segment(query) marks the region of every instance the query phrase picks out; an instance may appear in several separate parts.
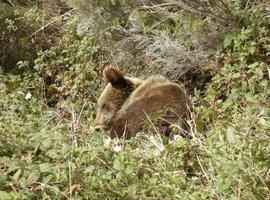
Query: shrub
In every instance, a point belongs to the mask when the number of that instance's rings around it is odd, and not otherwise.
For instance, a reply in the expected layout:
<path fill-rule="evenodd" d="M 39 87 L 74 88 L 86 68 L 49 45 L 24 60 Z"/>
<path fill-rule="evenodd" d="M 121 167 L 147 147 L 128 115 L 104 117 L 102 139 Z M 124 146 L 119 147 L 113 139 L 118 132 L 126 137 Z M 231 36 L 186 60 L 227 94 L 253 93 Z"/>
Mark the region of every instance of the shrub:
<path fill-rule="evenodd" d="M 224 38 L 224 33 L 229 32 L 238 18 L 231 10 L 241 8 L 236 1 L 217 1 L 213 2 L 199 1 L 111 1 L 104 0 L 100 1 L 86 1 L 72 0 L 70 4 L 76 7 L 84 20 L 79 21 L 79 25 L 84 24 L 86 32 L 95 32 L 96 38 L 108 52 L 109 58 L 108 63 L 118 66 L 134 74 L 146 76 L 160 72 L 174 81 L 182 81 L 193 92 L 193 88 L 202 89 L 207 81 L 209 81 L 211 75 L 209 71 L 209 58 L 213 56 L 213 52 L 221 45 Z"/>
<path fill-rule="evenodd" d="M 269 189 L 267 186 L 269 182 L 269 159 L 268 145 L 270 128 L 268 121 L 270 116 L 269 103 L 270 88 L 269 85 L 269 62 L 268 55 L 270 51 L 269 44 L 270 29 L 269 18 L 263 18 L 261 15 L 262 11 L 260 7 L 256 6 L 245 9 L 245 18 L 241 9 L 240 13 L 243 18 L 243 26 L 227 36 L 224 41 L 224 46 L 217 56 L 216 74 L 211 83 L 208 85 L 207 94 L 205 98 L 209 105 L 205 108 L 201 107 L 198 111 L 206 121 L 207 126 L 212 130 L 207 133 L 207 141 L 206 146 L 211 145 L 211 150 L 214 159 L 213 166 L 210 173 L 217 174 L 215 181 L 217 185 L 217 192 L 223 193 L 225 198 L 242 198 L 265 199 L 269 198 Z"/>
<path fill-rule="evenodd" d="M 19 68 L 24 70 L 25 74 L 0 74 L 0 195 L 2 199 L 172 199 L 269 199 L 270 170 L 269 153 L 270 128 L 269 123 L 269 92 L 269 40 L 270 36 L 268 6 L 265 2 L 237 1 L 216 1 L 205 5 L 200 1 L 170 1 L 171 5 L 158 3 L 152 6 L 147 0 L 144 6 L 140 1 L 127 2 L 123 1 L 85 1 L 84 10 L 90 4 L 103 10 L 103 17 L 108 17 L 104 32 L 106 37 L 96 30 L 82 37 L 76 35 L 75 15 L 68 18 L 68 24 L 61 29 L 61 36 L 56 44 L 45 50 L 39 51 L 32 67 L 24 60 L 18 63 Z M 109 61 L 103 57 L 111 44 L 116 44 L 114 40 L 122 42 L 128 53 L 133 52 L 133 46 L 138 53 L 152 57 L 149 62 L 155 65 L 181 62 L 181 56 L 175 57 L 178 51 L 191 63 L 197 64 L 191 52 L 195 51 L 205 59 L 213 77 L 207 84 L 203 91 L 195 90 L 193 118 L 190 122 L 192 139 L 176 137 L 172 140 L 152 133 L 140 133 L 130 140 L 110 139 L 101 131 L 96 133 L 92 128 L 95 99 L 103 85 L 100 85 L 99 69 Z M 197 47 L 192 49 L 193 39 L 189 40 L 189 34 L 177 36 L 179 30 L 174 22 L 184 8 L 185 17 L 189 16 L 200 24 L 204 15 L 205 23 L 210 19 L 221 25 L 226 21 L 230 27 L 213 58 L 209 60 Z M 124 20 L 114 19 L 115 24 L 110 22 L 116 14 L 111 9 L 115 6 L 123 11 Z M 113 27 L 118 27 L 129 35 L 122 38 L 115 38 Z M 202 25 L 190 25 L 187 20 L 177 24 L 197 29 L 206 28 Z M 168 13 L 175 17 L 158 23 Z M 131 32 L 136 25 L 140 31 Z M 160 39 L 164 30 L 166 40 Z M 178 130 L 178 125 L 173 123 L 172 128 Z M 170 68 L 167 72 L 174 76 Z M 130 41 L 136 41 L 134 47 Z M 222 2 L 227 3 L 221 7 Z"/>
<path fill-rule="evenodd" d="M 2 66 L 4 72 L 9 72 L 13 70 L 18 73 L 19 69 L 16 66 L 17 62 L 21 60 L 29 62 L 31 66 L 33 66 L 33 62 L 37 56 L 37 52 L 48 48 L 57 41 L 59 29 L 62 24 L 61 18 L 58 18 L 58 20 L 52 19 L 53 11 L 50 12 L 51 16 L 47 13 L 37 7 L 26 7 L 31 6 L 26 3 L 24 7 L 19 6 L 15 8 L 8 6 L 4 6 L 4 3 L 0 4 L 0 35 L 0 44 L 2 48 L 0 54 L 0 66 Z M 44 24 L 44 19 L 49 20 L 54 20 L 54 23 L 52 25 L 48 26 Z M 17 5 L 18 3 L 13 2 Z"/>

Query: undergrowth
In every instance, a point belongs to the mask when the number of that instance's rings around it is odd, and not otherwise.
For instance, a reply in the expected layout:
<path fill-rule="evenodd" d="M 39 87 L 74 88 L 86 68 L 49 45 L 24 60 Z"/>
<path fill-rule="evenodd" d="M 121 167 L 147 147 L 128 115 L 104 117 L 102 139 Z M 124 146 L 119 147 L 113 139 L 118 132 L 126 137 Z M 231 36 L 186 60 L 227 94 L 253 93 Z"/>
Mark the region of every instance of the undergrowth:
<path fill-rule="evenodd" d="M 230 18 L 236 19 L 237 24 L 226 34 L 214 57 L 209 64 L 213 78 L 206 85 L 203 92 L 195 89 L 193 118 L 190 122 L 192 139 L 175 136 L 173 140 L 151 133 L 139 133 L 131 140 L 109 139 L 104 132 L 93 131 L 92 124 L 95 113 L 95 103 L 103 87 L 98 66 L 106 62 L 102 59 L 105 47 L 101 45 L 93 32 L 79 38 L 74 32 L 75 28 L 73 16 L 67 20 L 68 22 L 61 30 L 61 35 L 52 47 L 38 52 L 32 64 L 22 59 L 16 66 L 25 73 L 0 74 L 0 199 L 222 199 L 270 199 L 270 147 L 269 143 L 270 139 L 270 89 L 269 85 L 270 75 L 269 61 L 270 51 L 270 22 L 268 14 L 263 15 L 261 4 L 246 7 L 242 10 L 237 7 L 231 11 Z M 119 1 L 109 1 L 109 5 Z M 173 128 L 179 129 L 176 123 Z"/>

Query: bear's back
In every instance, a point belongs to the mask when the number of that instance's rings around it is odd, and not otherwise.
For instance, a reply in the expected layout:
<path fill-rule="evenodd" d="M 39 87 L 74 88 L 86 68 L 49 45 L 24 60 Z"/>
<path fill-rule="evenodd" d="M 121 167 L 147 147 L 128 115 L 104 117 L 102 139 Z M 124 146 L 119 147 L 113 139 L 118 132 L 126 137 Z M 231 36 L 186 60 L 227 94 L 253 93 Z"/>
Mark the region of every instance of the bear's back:
<path fill-rule="evenodd" d="M 156 107 L 156 106 L 161 107 L 172 106 L 178 110 L 180 109 L 183 111 L 187 108 L 187 104 L 188 104 L 185 91 L 183 89 L 180 85 L 172 82 L 168 80 L 162 76 L 156 75 L 158 76 L 153 76 L 149 78 L 140 84 L 132 93 L 123 106 L 124 107 L 128 106 L 134 102 L 137 101 L 141 101 L 145 102 L 145 106 Z"/>
<path fill-rule="evenodd" d="M 146 80 L 141 83 L 131 94 L 117 114 L 115 125 L 115 131 L 113 127 L 112 131 L 119 132 L 117 127 L 120 127 L 116 124 L 121 124 L 122 127 L 126 125 L 126 132 L 127 136 L 132 136 L 136 134 L 140 129 L 141 131 L 143 125 L 151 120 L 150 124 L 164 124 L 161 119 L 167 123 L 175 123 L 180 121 L 178 120 L 186 118 L 188 111 L 188 103 L 185 92 L 180 85 L 172 82 L 161 76 L 152 76 Z"/>

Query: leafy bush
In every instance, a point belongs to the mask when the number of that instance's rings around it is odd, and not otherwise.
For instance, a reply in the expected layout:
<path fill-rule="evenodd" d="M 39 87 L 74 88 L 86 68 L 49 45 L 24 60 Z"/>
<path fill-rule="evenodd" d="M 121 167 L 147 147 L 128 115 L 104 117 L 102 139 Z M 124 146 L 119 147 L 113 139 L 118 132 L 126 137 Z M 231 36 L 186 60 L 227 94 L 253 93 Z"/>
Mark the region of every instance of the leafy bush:
<path fill-rule="evenodd" d="M 207 134 L 216 162 L 211 173 L 217 174 L 216 180 L 217 188 L 220 193 L 224 193 L 226 198 L 240 198 L 265 199 L 269 198 L 269 151 L 267 150 L 269 147 L 270 127 L 268 122 L 270 115 L 270 104 L 269 97 L 270 93 L 269 80 L 269 61 L 268 57 L 270 52 L 269 44 L 270 28 L 269 18 L 261 18 L 261 10 L 257 7 L 252 7 L 244 11 L 248 18 L 244 18 L 244 26 L 226 37 L 224 41 L 224 48 L 217 56 L 216 75 L 208 87 L 206 99 L 209 105 L 207 108 L 199 107 L 198 112 L 205 118 L 207 126 L 211 129 Z"/>
<path fill-rule="evenodd" d="M 53 10 L 47 13 L 43 11 L 37 7 L 18 7 L 14 8 L 10 6 L 5 6 L 2 2 L 0 5 L 0 44 L 1 48 L 0 55 L 0 66 L 2 66 L 4 72 L 9 72 L 13 70 L 18 73 L 19 69 L 16 66 L 17 62 L 21 60 L 30 62 L 33 67 L 33 62 L 37 56 L 37 52 L 48 48 L 55 43 L 59 34 L 59 29 L 62 25 L 62 18 L 52 19 L 53 15 Z M 47 24 L 44 24 L 44 20 L 54 20 L 53 25 L 47 26 Z"/>
<path fill-rule="evenodd" d="M 96 38 L 108 52 L 109 56 L 108 62 L 134 74 L 148 76 L 159 72 L 173 80 L 183 82 L 193 92 L 193 88 L 202 89 L 211 76 L 208 68 L 209 64 L 209 59 L 220 46 L 224 38 L 224 33 L 229 32 L 239 19 L 234 11 L 243 9 L 242 3 L 238 1 L 165 1 L 109 1 L 105 0 L 99 1 L 90 1 L 70 0 L 71 4 L 77 8 L 83 19 L 79 20 L 79 33 L 95 32 Z"/>
<path fill-rule="evenodd" d="M 196 0 L 186 4 L 181 1 L 171 1 L 172 8 L 166 4 L 162 7 L 145 4 L 147 9 L 142 9 L 141 2 L 99 1 L 105 13 L 109 12 L 108 25 L 116 14 L 112 8 L 122 9 L 124 18 L 122 22 L 117 20 L 114 25 L 120 25 L 132 34 L 132 22 L 140 27 L 140 36 L 137 32 L 120 41 L 134 37 L 141 44 L 140 49 L 150 57 L 154 57 L 155 64 L 179 62 L 178 57 L 172 56 L 175 52 L 184 52 L 180 57 L 187 58 L 189 63 L 196 62 L 191 53 L 192 49 L 186 52 L 183 48 L 189 49 L 193 43 L 182 35 L 178 36 L 178 26 L 170 20 L 158 23 L 161 18 L 155 18 L 169 13 L 176 17 L 183 8 L 188 16 L 200 24 L 200 16 L 207 13 L 206 18 L 212 16 L 221 25 L 225 18 L 230 27 L 224 36 L 223 42 L 211 61 L 206 55 L 207 66 L 211 71 L 213 77 L 202 92 L 195 90 L 196 97 L 192 100 L 196 103 L 190 122 L 192 139 L 176 137 L 172 140 L 152 133 L 140 133 L 130 140 L 110 139 L 102 132 L 96 132 L 91 128 L 95 112 L 94 104 L 103 86 L 100 82 L 100 67 L 107 63 L 107 57 L 103 57 L 110 43 L 104 43 L 106 38 L 99 36 L 100 32 L 93 32 L 81 37 L 74 35 L 76 16 L 68 18 L 68 24 L 61 29 L 61 35 L 55 45 L 37 53 L 37 58 L 33 62 L 33 67 L 25 60 L 20 61 L 17 66 L 26 73 L 0 75 L 0 195 L 2 199 L 269 199 L 270 170 L 269 153 L 270 128 L 269 123 L 270 108 L 269 65 L 270 22 L 269 17 L 265 12 L 270 6 L 263 3 L 253 3 L 242 1 L 223 1 L 230 7 L 220 7 L 221 1 L 205 5 Z M 198 29 L 196 23 L 191 26 L 186 20 L 181 26 Z M 163 42 L 160 37 L 163 31 L 167 34 Z M 116 33 L 106 27 L 107 35 Z M 96 0 L 87 3 L 97 7 Z M 130 17 L 137 14 L 135 22 Z M 151 43 L 143 42 L 153 37 Z M 195 7 L 197 1 L 202 7 Z M 175 24 L 169 30 L 169 23 Z M 98 40 L 97 35 L 104 39 Z M 163 50 L 151 51 L 158 48 Z M 171 70 L 166 71 L 175 75 Z M 174 129 L 180 128 L 175 124 Z M 200 14 L 198 18 L 194 13 Z"/>
<path fill-rule="evenodd" d="M 74 101 L 83 98 L 89 98 L 94 102 L 96 98 L 96 91 L 98 88 L 100 81 L 96 78 L 98 74 L 94 71 L 95 67 L 93 58 L 100 48 L 94 45 L 92 37 L 85 37 L 81 39 L 75 40 L 71 38 L 66 34 L 64 38 L 65 38 L 63 45 L 39 53 L 39 58 L 35 60 L 35 64 L 34 68 L 35 70 L 34 76 L 40 76 L 40 79 L 32 83 L 33 87 L 41 81 L 43 83 L 35 90 L 41 93 L 45 99 L 49 100 L 51 104 L 57 103 L 59 98 L 70 98 Z"/>
<path fill-rule="evenodd" d="M 95 33 L 96 38 L 107 53 L 107 62 L 114 65 L 118 66 L 126 71 L 142 76 L 147 76 L 159 72 L 173 80 L 183 82 L 192 95 L 194 88 L 202 90 L 207 82 L 211 79 L 212 73 L 209 68 L 211 64 L 211 58 L 216 50 L 222 46 L 222 42 L 226 33 L 242 27 L 247 23 L 246 10 L 257 5 L 261 7 L 262 13 L 267 13 L 267 4 L 258 2 L 224 0 L 212 1 L 203 1 L 199 0 L 185 1 L 169 1 L 165 0 L 159 1 L 112 1 L 108 0 L 92 1 L 70 0 L 71 5 L 75 6 L 81 16 L 78 21 L 79 34 Z"/>
<path fill-rule="evenodd" d="M 72 160 L 67 166 L 65 163 L 74 153 L 70 154 L 70 150 L 74 148 L 73 137 L 76 137 L 76 142 L 80 143 L 76 151 L 76 156 L 79 156 L 81 150 L 85 151 L 81 142 L 87 139 L 87 134 L 89 134 L 90 123 L 85 123 L 89 120 L 92 120 L 93 115 L 93 111 L 92 107 L 98 92 L 96 88 L 99 84 L 94 71 L 93 57 L 100 47 L 95 46 L 91 37 L 77 38 L 77 39 L 65 32 L 61 40 L 62 44 L 38 53 L 38 57 L 34 62 L 33 70 L 30 66 L 28 62 L 24 61 L 19 62 L 19 67 L 27 73 L 20 75 L 0 75 L 1 84 L 0 99 L 0 107 L 1 111 L 0 120 L 0 133 L 6 133 L 0 136 L 1 159 L 0 164 L 3 173 L 0 178 L 1 182 L 1 195 L 4 199 L 17 198 L 33 199 L 37 196 L 65 197 L 70 191 L 61 192 L 70 186 L 68 175 L 74 164 Z M 81 132 L 76 136 L 75 133 L 76 125 Z M 80 113 L 75 113 L 77 108 L 82 109 Z M 87 104 L 90 110 L 84 111 Z M 80 124 L 82 120 L 84 122 L 82 128 Z M 70 124 L 69 120 L 75 120 Z M 75 174 L 81 173 L 76 170 Z M 55 108 L 47 107 L 49 106 L 55 106 Z M 80 133 L 86 132 L 84 136 Z M 68 134 L 72 130 L 72 135 Z M 55 185 L 56 181 L 60 184 Z M 72 128 L 69 126 L 73 123 Z"/>

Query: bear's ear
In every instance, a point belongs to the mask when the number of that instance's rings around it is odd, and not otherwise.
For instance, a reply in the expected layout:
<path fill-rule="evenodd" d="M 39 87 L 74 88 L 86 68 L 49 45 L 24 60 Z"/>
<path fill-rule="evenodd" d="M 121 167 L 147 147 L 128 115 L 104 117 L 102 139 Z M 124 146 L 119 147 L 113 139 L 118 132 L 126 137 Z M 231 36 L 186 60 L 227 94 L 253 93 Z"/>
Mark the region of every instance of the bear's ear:
<path fill-rule="evenodd" d="M 124 73 L 122 72 L 118 69 L 110 66 L 110 67 L 105 68 L 103 71 L 103 75 L 105 79 L 109 84 L 110 82 L 112 86 L 118 89 L 123 89 L 131 86 L 132 83 L 124 77 Z"/>

